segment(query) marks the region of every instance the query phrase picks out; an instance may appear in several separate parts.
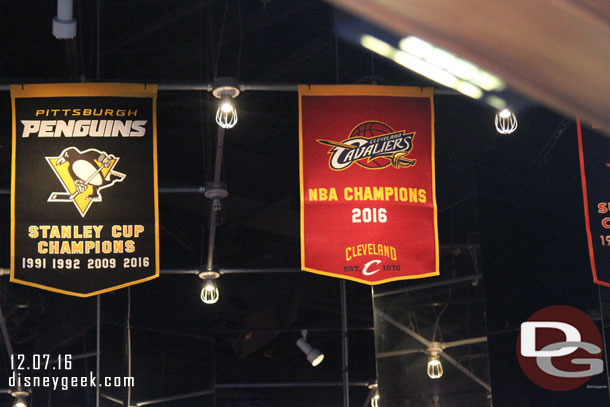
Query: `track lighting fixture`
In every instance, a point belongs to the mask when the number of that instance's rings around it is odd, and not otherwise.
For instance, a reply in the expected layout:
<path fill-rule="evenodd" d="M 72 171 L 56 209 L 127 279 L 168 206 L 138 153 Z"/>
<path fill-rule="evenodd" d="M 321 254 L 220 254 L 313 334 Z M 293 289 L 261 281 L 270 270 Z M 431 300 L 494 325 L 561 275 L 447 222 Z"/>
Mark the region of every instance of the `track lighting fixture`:
<path fill-rule="evenodd" d="M 238 96 L 240 92 L 238 83 L 234 78 L 217 78 L 213 85 L 214 87 L 212 92 L 214 96 L 220 100 L 216 115 L 216 121 L 219 126 L 226 129 L 232 128 L 236 125 L 238 118 L 233 99 Z"/>
<path fill-rule="evenodd" d="M 306 339 L 307 335 L 307 330 L 302 330 L 302 337 L 298 339 L 296 343 L 299 348 L 306 354 L 307 359 L 314 367 L 319 365 L 324 359 L 324 355 L 321 351 L 316 348 L 314 348 L 308 343 Z"/>
<path fill-rule="evenodd" d="M 220 276 L 219 272 L 211 271 L 207 271 L 199 273 L 199 278 L 203 279 L 204 283 L 202 288 L 200 297 L 203 302 L 207 304 L 213 304 L 217 302 L 219 298 L 219 291 L 217 286 L 216 281 Z"/>
<path fill-rule="evenodd" d="M 517 120 L 515 114 L 508 109 L 503 109 L 496 114 L 495 119 L 495 126 L 498 133 L 504 135 L 513 133 L 517 128 Z"/>
<path fill-rule="evenodd" d="M 76 28 L 77 24 L 75 19 L 73 17 L 73 0 L 58 0 L 57 5 L 57 16 L 52 19 L 52 34 L 58 39 L 73 39 L 76 35 Z"/>

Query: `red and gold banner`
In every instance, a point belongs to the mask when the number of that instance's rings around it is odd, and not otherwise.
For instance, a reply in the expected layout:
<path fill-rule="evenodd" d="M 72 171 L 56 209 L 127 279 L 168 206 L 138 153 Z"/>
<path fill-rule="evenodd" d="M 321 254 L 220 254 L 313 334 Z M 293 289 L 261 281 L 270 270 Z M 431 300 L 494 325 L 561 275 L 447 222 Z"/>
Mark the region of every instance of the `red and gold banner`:
<path fill-rule="evenodd" d="M 431 88 L 394 87 L 361 85 L 303 86 L 299 87 L 300 129 L 301 245 L 301 268 L 307 271 L 372 284 L 439 275 L 438 244 L 434 168 L 434 127 L 433 92 Z"/>

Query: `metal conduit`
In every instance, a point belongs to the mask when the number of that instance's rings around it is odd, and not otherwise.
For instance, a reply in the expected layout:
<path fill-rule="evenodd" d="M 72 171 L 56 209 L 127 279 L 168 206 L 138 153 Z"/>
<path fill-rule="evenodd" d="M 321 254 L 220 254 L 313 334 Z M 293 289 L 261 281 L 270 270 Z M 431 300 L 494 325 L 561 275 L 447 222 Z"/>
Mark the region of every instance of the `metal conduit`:
<path fill-rule="evenodd" d="M 187 82 L 165 83 L 157 83 L 157 91 L 206 91 L 211 92 L 213 89 L 213 83 L 209 82 Z M 283 84 L 261 83 L 240 83 L 239 86 L 240 91 L 259 91 L 282 92 L 296 92 L 298 89 L 298 84 Z M 445 88 L 434 88 L 434 95 L 439 96 L 460 96 L 462 94 L 454 90 Z M 9 91 L 11 84 L 5 83 L 0 85 L 0 91 Z M 103 82 L 128 82 L 124 80 L 117 79 L 112 81 L 108 80 Z M 55 83 L 62 80 L 49 78 L 48 80 Z M 145 81 L 135 82 L 136 83 L 146 83 Z M 39 82 L 33 82 L 31 84 L 41 83 Z M 135 81 L 129 81 L 131 84 Z M 16 82 L 17 85 L 22 82 Z M 29 83 L 23 83 L 24 85 Z"/>
<path fill-rule="evenodd" d="M 210 209 L 210 222 L 208 242 L 208 254 L 206 268 L 207 271 L 213 271 L 213 261 L 215 245 L 215 238 L 217 223 L 217 215 L 221 208 L 220 199 L 219 197 L 214 197 Z M 220 185 L 222 163 L 224 142 L 224 136 L 225 128 L 218 126 L 216 151 L 215 164 L 213 183 L 215 185 Z"/>

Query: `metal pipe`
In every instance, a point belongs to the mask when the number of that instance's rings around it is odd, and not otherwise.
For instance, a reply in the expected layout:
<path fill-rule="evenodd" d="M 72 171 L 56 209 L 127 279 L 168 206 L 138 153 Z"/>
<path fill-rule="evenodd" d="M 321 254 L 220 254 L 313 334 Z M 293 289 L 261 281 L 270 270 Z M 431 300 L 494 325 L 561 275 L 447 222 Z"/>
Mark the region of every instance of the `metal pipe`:
<path fill-rule="evenodd" d="M 160 91 L 206 91 L 211 92 L 213 89 L 213 83 L 209 82 L 191 82 L 187 83 L 161 83 L 157 84 L 157 89 Z"/>
<path fill-rule="evenodd" d="M 487 337 L 485 336 L 481 336 L 483 337 L 478 337 L 448 342 L 443 342 L 442 341 L 441 346 L 443 349 L 460 346 L 485 342 L 487 342 Z"/>
<path fill-rule="evenodd" d="M 340 280 L 340 287 L 341 311 L 341 334 L 342 356 L 342 373 L 343 395 L 343 407 L 349 407 L 349 367 L 348 332 L 347 310 L 346 299 L 346 284 L 345 280 Z"/>
<path fill-rule="evenodd" d="M 1 306 L 0 308 L 0 326 L 2 333 L 3 338 L 5 345 L 9 358 L 10 359 L 12 360 L 14 353 L 7 327 L 6 321 Z"/>
<path fill-rule="evenodd" d="M 216 384 L 216 388 L 234 389 L 245 388 L 290 388 L 313 387 L 336 387 L 343 386 L 343 382 L 290 382 L 286 383 L 252 383 L 230 384 Z M 348 385 L 356 387 L 368 387 L 369 382 L 352 382 Z"/>
<path fill-rule="evenodd" d="M 101 397 L 113 402 L 117 404 L 123 405 L 124 404 L 123 401 L 120 400 L 104 393 L 101 393 Z"/>
<path fill-rule="evenodd" d="M 197 186 L 193 187 L 160 187 L 158 188 L 158 192 L 163 194 L 184 193 L 191 194 L 189 193 L 198 194 L 204 194 L 206 189 L 202 186 Z"/>
<path fill-rule="evenodd" d="M 377 315 L 384 319 L 399 329 L 423 344 L 428 348 L 432 346 L 432 342 L 428 340 L 403 324 L 384 313 L 380 311 L 376 311 Z"/>
<path fill-rule="evenodd" d="M 159 187 L 157 191 L 161 194 L 175 194 L 179 193 L 192 194 L 204 194 L 207 189 L 203 186 L 194 186 L 190 187 Z M 6 188 L 0 188 L 0 195 L 10 195 L 10 189 Z"/>
<path fill-rule="evenodd" d="M 97 305 L 96 328 L 96 379 L 99 385 L 100 377 L 100 368 L 101 362 L 100 358 L 101 338 L 101 296 L 97 294 Z M 96 407 L 100 407 L 100 388 L 98 385 L 96 388 Z"/>
<path fill-rule="evenodd" d="M 238 274 L 263 274 L 286 273 L 301 273 L 302 270 L 295 268 L 262 268 L 258 269 L 220 269 L 219 272 L 221 275 Z M 183 269 L 161 269 L 159 274 L 176 275 L 183 275 L 188 274 L 197 275 L 202 271 L 198 268 L 185 268 Z M 6 276 L 10 275 L 10 269 L 6 268 L 0 268 L 0 276 Z"/>
<path fill-rule="evenodd" d="M 220 198 L 214 198 L 210 208 L 210 221 L 208 241 L 208 252 L 206 268 L 207 271 L 213 271 L 213 263 L 215 244 L 215 239 L 217 223 L 217 214 L 220 209 Z M 226 130 L 218 125 L 217 140 L 215 164 L 213 184 L 220 184 L 224 140 L 224 131 Z"/>
<path fill-rule="evenodd" d="M 413 349 L 411 350 L 401 350 L 395 351 L 381 352 L 376 354 L 376 358 L 379 359 L 383 358 L 399 356 L 418 353 L 424 353 L 425 351 L 426 350 L 422 349 L 417 350 Z"/>
<path fill-rule="evenodd" d="M 72 356 L 71 360 L 73 361 L 77 360 L 84 359 L 92 357 L 97 356 L 97 352 L 87 352 L 89 353 L 85 353 Z M 57 358 L 52 360 L 48 363 L 51 365 L 57 364 L 58 363 L 58 359 Z"/>
<path fill-rule="evenodd" d="M 154 399 L 135 403 L 135 406 L 138 407 L 174 401 L 201 396 L 213 394 L 213 390 L 205 390 L 167 397 L 163 398 Z"/>
<path fill-rule="evenodd" d="M 462 365 L 445 352 L 441 352 L 439 355 L 467 376 L 476 382 L 483 387 L 489 392 L 491 392 L 491 388 L 489 384 L 484 381 L 476 375 L 467 369 Z"/>
<path fill-rule="evenodd" d="M 435 282 L 421 284 L 400 289 L 392 290 L 381 292 L 375 292 L 373 296 L 376 298 L 385 296 L 405 293 L 419 290 L 432 288 L 447 285 L 464 282 L 475 281 L 481 280 L 483 278 L 481 274 L 476 274 L 463 277 L 456 277 L 456 278 L 440 280 Z"/>
<path fill-rule="evenodd" d="M 211 92 L 213 89 L 213 83 L 207 82 L 187 82 L 165 83 L 157 83 L 157 91 L 206 91 Z M 239 88 L 241 92 L 250 91 L 290 92 L 296 92 L 298 89 L 298 84 L 284 84 L 262 83 L 239 83 Z M 459 96 L 463 94 L 451 89 L 438 88 L 434 88 L 434 96 Z M 0 85 L 0 91 L 10 91 L 10 84 L 4 83 Z M 17 79 L 18 83 L 22 83 L 23 79 Z M 133 81 L 143 83 L 146 81 Z M 114 82 L 109 80 L 103 82 Z M 101 71 L 101 67 L 97 68 Z"/>
<path fill-rule="evenodd" d="M 299 268 L 260 268 L 256 269 L 220 269 L 219 272 L 221 275 L 230 274 L 254 274 L 277 273 L 299 273 L 304 272 Z"/>

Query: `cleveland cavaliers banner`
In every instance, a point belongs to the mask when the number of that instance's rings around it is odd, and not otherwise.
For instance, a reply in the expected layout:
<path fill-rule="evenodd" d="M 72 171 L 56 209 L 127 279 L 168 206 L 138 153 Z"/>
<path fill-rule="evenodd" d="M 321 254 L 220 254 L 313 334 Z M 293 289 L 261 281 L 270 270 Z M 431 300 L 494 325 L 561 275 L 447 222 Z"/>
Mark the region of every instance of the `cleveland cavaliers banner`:
<path fill-rule="evenodd" d="M 159 275 L 159 257 L 156 142 L 156 85 L 122 84 L 33 84 L 11 86 L 13 147 L 12 154 L 11 203 L 11 281 L 69 295 L 87 297 L 152 279 Z"/>
<path fill-rule="evenodd" d="M 606 136 L 600 134 L 583 127 L 577 120 L 577 129 L 580 158 L 581 176 L 589 252 L 594 282 L 601 285 L 610 286 L 610 139 Z"/>
<path fill-rule="evenodd" d="M 439 275 L 434 166 L 434 121 L 432 89 L 376 86 L 331 86 L 299 86 L 300 122 L 301 248 L 301 267 L 307 271 L 372 284 Z"/>

